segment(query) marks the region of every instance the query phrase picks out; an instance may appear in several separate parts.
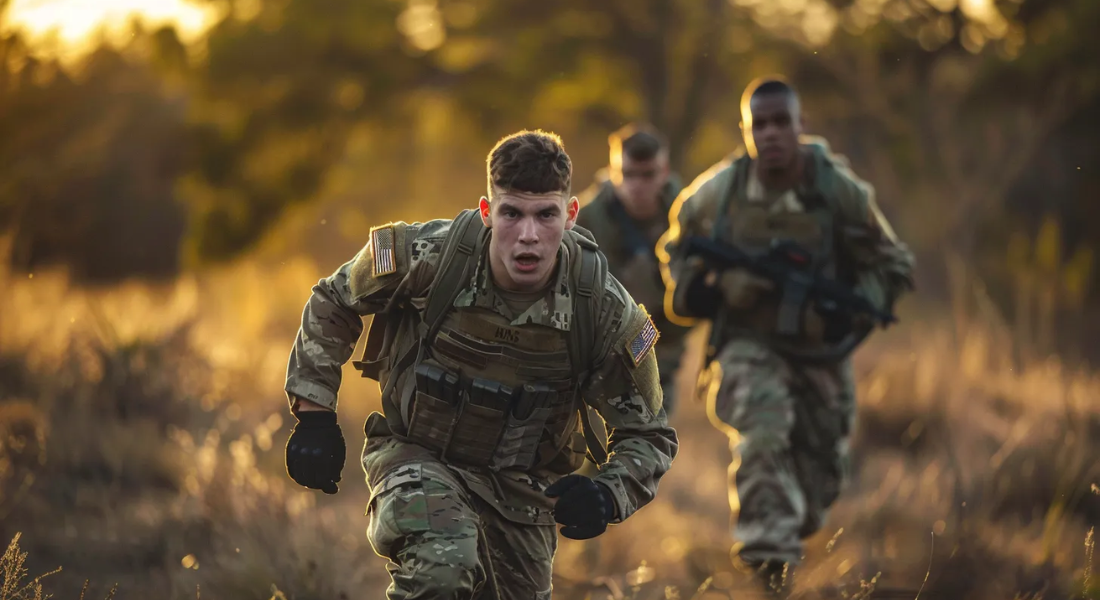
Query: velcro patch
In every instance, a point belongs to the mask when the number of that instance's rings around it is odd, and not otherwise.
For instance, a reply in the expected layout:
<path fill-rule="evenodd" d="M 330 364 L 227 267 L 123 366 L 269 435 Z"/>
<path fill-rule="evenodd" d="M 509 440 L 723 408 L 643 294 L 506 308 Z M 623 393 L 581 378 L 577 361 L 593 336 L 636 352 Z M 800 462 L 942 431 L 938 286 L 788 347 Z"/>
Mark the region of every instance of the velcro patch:
<path fill-rule="evenodd" d="M 630 357 L 633 363 L 634 367 L 637 367 L 645 356 L 655 345 L 660 335 L 650 316 L 646 313 L 646 321 L 640 332 L 627 342 L 627 353 Z"/>
<path fill-rule="evenodd" d="M 377 277 L 390 274 L 396 272 L 395 248 L 395 233 L 393 223 L 372 228 L 370 232 L 372 252 L 372 276 Z"/>

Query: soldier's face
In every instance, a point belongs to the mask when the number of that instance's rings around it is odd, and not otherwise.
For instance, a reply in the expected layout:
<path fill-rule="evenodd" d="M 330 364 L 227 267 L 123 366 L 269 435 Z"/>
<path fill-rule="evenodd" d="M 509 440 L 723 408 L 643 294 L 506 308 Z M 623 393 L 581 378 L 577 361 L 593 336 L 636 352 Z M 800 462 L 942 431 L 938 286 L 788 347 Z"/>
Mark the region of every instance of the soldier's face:
<path fill-rule="evenodd" d="M 635 160 L 624 154 L 619 165 L 613 165 L 611 176 L 618 197 L 624 205 L 630 215 L 636 218 L 649 218 L 656 215 L 661 207 L 660 197 L 662 189 L 667 182 L 669 175 L 668 156 L 661 151 L 656 157 L 646 160 Z"/>
<path fill-rule="evenodd" d="M 751 137 L 757 153 L 756 157 L 761 167 L 768 170 L 785 168 L 793 164 L 798 147 L 798 138 L 802 131 L 802 122 L 797 98 L 787 94 L 777 93 L 764 95 L 752 98 L 750 102 L 751 120 Z"/>
<path fill-rule="evenodd" d="M 492 229 L 489 246 L 490 262 L 494 283 L 509 291 L 536 291 L 546 286 L 553 274 L 564 232 L 574 226 L 579 207 L 576 197 L 568 199 L 562 191 L 541 194 L 495 189 L 493 200 L 481 198 L 480 207 L 484 224 Z"/>

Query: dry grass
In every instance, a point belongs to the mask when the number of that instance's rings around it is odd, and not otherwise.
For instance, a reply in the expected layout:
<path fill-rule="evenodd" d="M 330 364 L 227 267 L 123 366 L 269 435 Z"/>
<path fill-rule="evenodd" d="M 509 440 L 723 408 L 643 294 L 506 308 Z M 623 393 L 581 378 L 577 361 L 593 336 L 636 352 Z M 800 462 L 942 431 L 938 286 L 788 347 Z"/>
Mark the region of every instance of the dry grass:
<path fill-rule="evenodd" d="M 120 598 L 382 598 L 387 579 L 384 564 L 366 545 L 365 490 L 352 457 L 339 495 L 331 498 L 292 487 L 282 468 L 281 449 L 288 431 L 281 388 L 287 352 L 307 292 L 323 270 L 303 259 L 250 263 L 154 288 L 137 283 L 99 291 L 72 289 L 60 273 L 40 273 L 30 280 L 0 275 L 0 534 L 14 540 L 5 557 L 5 585 L 64 566 L 47 581 L 61 597 L 108 595 L 117 580 Z M 1093 529 L 1100 517 L 1100 381 L 1094 373 L 1070 370 L 1056 359 L 1017 365 L 1002 328 L 973 322 L 961 328 L 925 324 L 919 329 L 900 329 L 877 337 L 857 358 L 861 406 L 855 439 L 855 477 L 821 533 L 807 541 L 807 567 L 798 576 L 797 587 L 852 598 L 899 588 L 921 598 L 1100 598 L 1093 567 Z M 556 598 L 727 598 L 740 586 L 729 562 L 728 445 L 698 404 L 684 403 L 674 420 L 682 441 L 681 455 L 653 504 L 591 545 L 563 540 L 556 560 Z M 362 441 L 361 418 L 377 406 L 377 392 L 349 372 L 340 413 L 351 456 Z"/>

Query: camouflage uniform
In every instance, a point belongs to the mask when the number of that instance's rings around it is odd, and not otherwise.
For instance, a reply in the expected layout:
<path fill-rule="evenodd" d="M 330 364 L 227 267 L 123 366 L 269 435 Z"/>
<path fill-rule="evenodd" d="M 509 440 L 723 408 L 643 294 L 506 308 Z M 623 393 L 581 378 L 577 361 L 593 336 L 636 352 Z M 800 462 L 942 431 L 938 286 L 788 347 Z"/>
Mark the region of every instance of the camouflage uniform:
<path fill-rule="evenodd" d="M 604 274 L 599 282 L 600 309 L 595 322 L 595 349 L 580 385 L 570 378 L 572 365 L 565 351 L 581 301 L 574 274 L 579 250 L 576 233 L 567 231 L 559 255 L 559 268 L 551 287 L 537 298 L 518 303 L 493 286 L 484 250 L 471 253 L 472 275 L 456 288 L 453 304 L 443 310 L 438 336 L 422 348 L 434 279 L 450 269 L 440 269 L 454 220 L 439 220 L 422 223 L 393 223 L 373 230 L 371 240 L 359 254 L 313 288 L 288 367 L 286 393 L 335 409 L 342 366 L 350 357 L 362 330 L 361 315 L 389 318 L 386 348 L 381 354 L 382 411 L 368 417 L 362 462 L 370 492 L 368 538 L 376 553 L 391 560 L 389 598 L 551 598 L 551 561 L 557 546 L 551 500 L 542 494 L 550 483 L 577 469 L 585 455 L 585 440 L 577 425 L 581 400 L 602 415 L 610 432 L 609 459 L 601 465 L 595 480 L 606 485 L 614 499 L 616 524 L 627 518 L 651 500 L 678 447 L 662 406 L 650 320 L 615 279 Z M 501 411 L 479 404 L 470 386 L 449 406 L 439 401 L 448 395 L 431 389 L 432 382 L 511 386 L 521 398 L 541 398 L 530 411 L 536 425 L 525 427 L 512 407 Z M 487 248 L 488 230 L 479 224 L 480 248 Z"/>
<path fill-rule="evenodd" d="M 637 223 L 627 214 L 605 172 L 597 174 L 597 181 L 580 195 L 581 209 L 576 223 L 592 232 L 602 252 L 606 255 L 612 275 L 621 282 L 634 299 L 652 313 L 654 323 L 661 333 L 661 339 L 655 347 L 664 395 L 664 406 L 671 416 L 675 409 L 675 377 L 681 361 L 685 340 L 690 328 L 680 326 L 669 321 L 664 312 L 665 287 L 655 249 L 659 239 L 667 230 L 669 225 L 667 214 L 682 187 L 679 178 L 673 173 L 662 191 L 662 213 L 649 223 Z"/>
<path fill-rule="evenodd" d="M 708 411 L 715 426 L 729 433 L 734 459 L 730 467 L 731 507 L 737 518 L 734 533 L 739 560 L 750 565 L 798 564 L 802 557 L 802 539 L 818 531 L 849 476 L 848 441 L 855 417 L 855 388 L 850 360 L 810 365 L 791 358 L 774 336 L 778 303 L 774 296 L 760 296 L 756 303 L 743 310 L 719 309 L 712 341 L 714 359 L 704 377 L 709 376 Z M 678 198 L 671 216 L 671 229 L 662 242 L 662 266 L 674 281 L 668 299 L 678 316 L 687 314 L 686 283 L 701 275 L 699 266 L 676 252 L 678 242 L 688 235 L 712 236 L 743 248 L 762 249 L 777 238 L 794 239 L 816 250 L 821 267 L 851 282 L 856 290 L 880 308 L 889 308 L 900 294 L 911 287 L 912 256 L 897 238 L 875 205 L 872 187 L 852 173 L 843 157 L 830 153 L 826 142 L 804 139 L 800 148 L 807 160 L 808 181 L 782 193 L 766 190 L 755 177 L 747 155 L 721 162 L 703 174 Z M 794 342 L 796 349 L 812 349 L 816 342 L 805 338 Z"/>

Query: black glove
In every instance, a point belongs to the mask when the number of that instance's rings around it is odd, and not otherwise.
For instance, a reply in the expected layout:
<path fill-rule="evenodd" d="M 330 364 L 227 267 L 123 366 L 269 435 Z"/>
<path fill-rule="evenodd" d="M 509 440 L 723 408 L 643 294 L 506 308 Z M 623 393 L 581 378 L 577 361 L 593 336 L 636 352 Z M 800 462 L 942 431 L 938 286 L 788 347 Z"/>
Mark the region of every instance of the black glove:
<path fill-rule="evenodd" d="M 603 533 L 606 529 L 609 522 L 614 516 L 614 503 L 610 490 L 601 484 L 588 477 L 576 473 L 564 477 L 548 487 L 544 493 L 547 497 L 558 499 L 553 510 L 556 523 L 564 525 L 560 533 L 567 538 L 578 540 L 593 538 Z"/>
<path fill-rule="evenodd" d="M 853 322 L 851 314 L 843 310 L 833 302 L 813 302 L 812 308 L 820 318 L 823 327 L 821 332 L 823 341 L 827 343 L 838 343 L 853 331 Z"/>
<path fill-rule="evenodd" d="M 296 416 L 298 421 L 287 443 L 286 450 L 286 464 L 288 475 L 298 484 L 308 488 L 319 489 L 328 494 L 336 494 L 346 456 L 346 445 L 334 411 L 325 410 L 321 411 L 301 411 Z"/>

